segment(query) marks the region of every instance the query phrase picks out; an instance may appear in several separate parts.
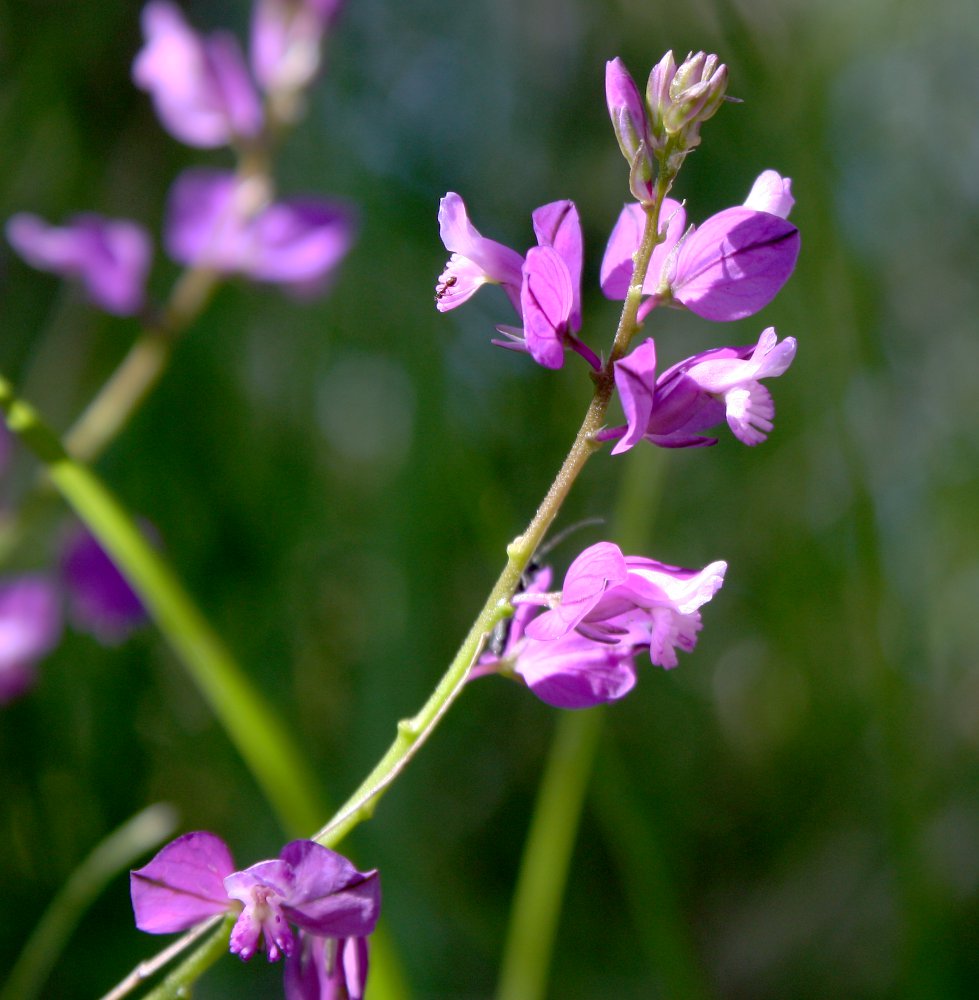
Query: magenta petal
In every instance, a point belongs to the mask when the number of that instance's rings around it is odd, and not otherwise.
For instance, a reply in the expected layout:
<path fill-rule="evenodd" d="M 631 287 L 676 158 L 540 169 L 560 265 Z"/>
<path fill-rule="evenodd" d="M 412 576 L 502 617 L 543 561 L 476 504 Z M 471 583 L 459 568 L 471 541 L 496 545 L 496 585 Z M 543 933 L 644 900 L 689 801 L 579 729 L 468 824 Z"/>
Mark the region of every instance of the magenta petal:
<path fill-rule="evenodd" d="M 625 299 L 634 268 L 633 255 L 640 245 L 644 224 L 645 214 L 641 205 L 632 202 L 623 208 L 611 232 L 600 269 L 600 285 L 605 296 L 612 299 Z"/>
<path fill-rule="evenodd" d="M 589 612 L 600 599 L 607 588 L 625 581 L 628 574 L 625 558 L 617 545 L 607 542 L 601 542 L 587 548 L 571 564 L 565 577 L 560 606 L 542 614 L 528 623 L 524 633 L 531 638 L 544 641 L 558 638 L 574 628 Z"/>
<path fill-rule="evenodd" d="M 146 620 L 146 612 L 140 600 L 105 551 L 87 529 L 80 526 L 73 531 L 64 544 L 61 557 L 61 568 L 69 603 L 71 617 L 78 628 L 93 635 L 103 644 L 112 645 L 122 641 L 137 627 Z"/>
<path fill-rule="evenodd" d="M 228 32 L 217 32 L 205 41 L 205 52 L 217 98 L 227 118 L 230 135 L 247 138 L 257 135 L 262 128 L 263 118 L 261 103 L 248 74 L 241 48 L 236 38 Z"/>
<path fill-rule="evenodd" d="M 229 850 L 222 840 L 210 832 L 195 832 L 183 835 L 164 847 L 145 867 L 131 872 L 131 894 L 137 928 L 150 933 L 166 933 L 182 931 L 209 917 L 229 910 L 229 900 L 223 880 L 234 871 L 234 863 Z"/>
<path fill-rule="evenodd" d="M 279 857 L 293 869 L 295 889 L 283 900 L 283 911 L 302 929 L 315 934 L 332 937 L 348 937 L 365 936 L 373 932 L 380 910 L 380 885 L 377 870 L 361 873 L 344 857 L 312 841 L 299 839 L 286 845 Z"/>
<path fill-rule="evenodd" d="M 581 325 L 580 289 L 583 263 L 583 240 L 579 214 L 573 202 L 569 200 L 561 200 L 540 207 L 532 213 L 533 226 L 539 245 L 552 247 L 560 256 L 567 268 L 571 281 L 573 300 L 568 322 L 571 330 L 577 331 Z"/>
<path fill-rule="evenodd" d="M 656 354 L 654 341 L 650 337 L 627 356 L 614 363 L 614 377 L 621 404 L 627 420 L 627 433 L 617 443 L 612 451 L 613 455 L 629 450 L 641 440 L 646 432 L 655 403 L 655 378 Z"/>
<path fill-rule="evenodd" d="M 225 145 L 236 135 L 251 136 L 258 132 L 262 123 L 261 106 L 251 84 L 238 44 L 233 37 L 221 34 L 205 39 L 188 25 L 180 8 L 166 0 L 151 0 L 143 10 L 142 21 L 145 43 L 133 63 L 133 82 L 150 94 L 162 124 L 176 138 L 190 145 L 204 148 Z"/>
<path fill-rule="evenodd" d="M 674 298 L 699 316 L 716 321 L 729 321 L 752 315 L 770 302 L 787 280 L 795 266 L 800 244 L 798 229 L 778 216 L 743 208 L 730 208 L 713 216 L 682 243 L 677 261 L 676 275 L 672 289 Z"/>
<path fill-rule="evenodd" d="M 524 267 L 520 299 L 524 325 L 524 334 L 528 349 L 535 361 L 547 368 L 556 369 L 562 367 L 564 356 L 564 339 L 573 305 L 573 291 L 571 277 L 564 261 L 558 252 L 550 247 L 543 246 L 529 249 Z"/>
<path fill-rule="evenodd" d="M 286 1000 L 363 1000 L 368 968 L 368 943 L 366 938 L 335 939 L 300 932 L 300 945 L 286 964 L 283 986 Z"/>
<path fill-rule="evenodd" d="M 520 288 L 523 259 L 517 252 L 497 242 L 482 236 L 470 222 L 463 200 L 457 193 L 449 192 L 441 199 L 438 216 L 441 239 L 447 250 L 466 258 L 476 264 L 489 280 L 516 288 Z"/>
<path fill-rule="evenodd" d="M 757 211 L 767 212 L 787 219 L 795 201 L 791 191 L 791 179 L 783 177 L 774 170 L 765 170 L 756 179 L 744 203 L 744 207 Z"/>
<path fill-rule="evenodd" d="M 528 642 L 517 661 L 515 669 L 535 695 L 550 705 L 568 709 L 580 709 L 620 699 L 635 686 L 636 676 L 631 646 L 621 646 L 593 641 L 575 633 L 550 641 Z"/>

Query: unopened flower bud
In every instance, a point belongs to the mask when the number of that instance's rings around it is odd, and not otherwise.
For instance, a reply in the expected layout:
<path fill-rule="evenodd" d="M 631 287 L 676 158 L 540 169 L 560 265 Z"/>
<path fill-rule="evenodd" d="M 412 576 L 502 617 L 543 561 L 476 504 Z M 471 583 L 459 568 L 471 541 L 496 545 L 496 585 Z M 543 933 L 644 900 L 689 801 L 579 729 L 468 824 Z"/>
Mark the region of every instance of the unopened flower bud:
<path fill-rule="evenodd" d="M 606 94 L 608 109 L 616 137 L 626 161 L 632 166 L 640 146 L 644 141 L 648 147 L 648 127 L 647 116 L 639 90 L 619 57 L 607 62 L 606 77 Z"/>
<path fill-rule="evenodd" d="M 668 52 L 650 74 L 646 93 L 653 144 L 662 149 L 670 139 L 676 140 L 684 151 L 695 148 L 699 143 L 699 129 L 701 124 L 715 114 L 724 98 L 727 84 L 727 68 L 714 54 L 692 53 L 677 68 L 672 52 Z"/>

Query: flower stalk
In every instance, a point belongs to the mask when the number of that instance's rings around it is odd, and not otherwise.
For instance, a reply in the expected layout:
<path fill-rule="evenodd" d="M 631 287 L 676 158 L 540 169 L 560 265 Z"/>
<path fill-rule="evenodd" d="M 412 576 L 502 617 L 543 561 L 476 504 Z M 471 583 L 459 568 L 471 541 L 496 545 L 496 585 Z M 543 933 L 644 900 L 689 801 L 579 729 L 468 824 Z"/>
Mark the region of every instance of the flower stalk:
<path fill-rule="evenodd" d="M 642 287 L 652 253 L 659 241 L 658 224 L 661 204 L 669 185 L 660 179 L 654 201 L 646 209 L 646 221 L 641 243 L 635 255 L 635 270 L 607 361 L 593 377 L 595 387 L 588 409 L 570 450 L 528 528 L 507 546 L 507 562 L 452 662 L 425 704 L 415 716 L 398 723 L 396 738 L 368 776 L 313 839 L 327 847 L 335 847 L 355 827 L 372 815 L 380 798 L 423 745 L 462 690 L 473 667 L 497 623 L 513 613 L 512 598 L 533 555 L 542 542 L 588 458 L 602 445 L 595 436 L 602 427 L 614 387 L 613 364 L 622 355 L 641 326 L 637 318 L 642 292 Z"/>

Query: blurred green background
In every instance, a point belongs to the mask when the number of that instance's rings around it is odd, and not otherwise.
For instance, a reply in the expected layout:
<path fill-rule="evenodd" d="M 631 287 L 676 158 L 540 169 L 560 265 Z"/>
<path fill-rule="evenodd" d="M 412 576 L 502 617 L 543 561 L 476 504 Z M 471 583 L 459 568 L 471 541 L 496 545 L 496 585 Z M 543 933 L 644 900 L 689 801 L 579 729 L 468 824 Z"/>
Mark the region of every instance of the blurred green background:
<path fill-rule="evenodd" d="M 575 357 L 556 375 L 488 344 L 495 323 L 510 321 L 504 296 L 488 292 L 447 316 L 433 309 L 434 282 L 445 260 L 434 212 L 446 189 L 462 193 L 481 231 L 521 250 L 531 243 L 530 210 L 557 197 L 576 200 L 586 228 L 585 337 L 597 350 L 608 344 L 618 311 L 596 291 L 601 248 L 627 193 L 625 167 L 606 120 L 604 61 L 620 54 L 640 81 L 667 48 L 716 50 L 730 66 L 730 104 L 707 126 L 675 189 L 695 221 L 740 200 L 764 167 L 792 176 L 804 246 L 795 278 L 760 316 L 723 327 L 673 312 L 648 322 L 665 365 L 711 345 L 753 342 L 766 324 L 800 341 L 796 364 L 772 386 L 778 410 L 771 440 L 751 451 L 726 434 L 714 450 L 594 458 L 575 490 L 560 523 L 619 511 L 614 527 L 587 530 L 552 553 L 560 569 L 585 545 L 609 534 L 629 549 L 692 567 L 725 557 L 729 582 L 707 609 L 699 649 L 670 674 L 644 664 L 637 691 L 609 710 L 558 935 L 550 996 L 568 998 L 974 997 L 979 974 L 979 362 L 977 260 L 979 225 L 979 8 L 967 1 L 791 0 L 396 2 L 351 0 L 303 122 L 280 152 L 281 191 L 338 194 L 360 206 L 363 232 L 330 297 L 307 305 L 241 282 L 226 286 L 180 346 L 164 382 L 97 467 L 131 509 L 156 523 L 176 569 L 253 678 L 288 719 L 335 801 L 348 794 L 436 682 L 569 445 L 590 392 L 584 366 Z M 52 895 L 99 839 L 149 801 L 177 806 L 182 828 L 219 831 L 243 865 L 276 852 L 282 837 L 244 768 L 170 652 L 150 628 L 113 651 L 72 632 L 43 664 L 38 688 L 0 715 L 0 970 L 9 966 Z M 493 991 L 516 866 L 556 714 L 515 686 L 492 678 L 473 686 L 349 847 L 361 863 L 383 869 L 386 919 L 417 997 L 485 998 Z M 226 153 L 188 150 L 165 135 L 128 72 L 139 43 L 138 3 L 0 1 L 0 215 L 29 209 L 55 222 L 83 209 L 136 218 L 158 233 L 168 185 L 184 165 L 229 163 Z M 0 255 L 0 367 L 60 429 L 67 426 L 136 336 L 134 324 L 107 319 L 5 249 Z M 101 896 L 69 943 L 46 997 L 96 997 L 163 943 L 134 931 L 125 878 Z M 225 960 L 199 986 L 200 998 L 275 996 L 280 973 Z M 195 26 L 246 28 L 247 4 L 199 1 L 186 6 Z M 13 568 L 44 567 L 63 527 L 55 522 L 19 553 Z M 177 270 L 159 253 L 151 284 L 163 297 Z M 33 471 L 24 458 L 2 489 L 12 502 Z"/>

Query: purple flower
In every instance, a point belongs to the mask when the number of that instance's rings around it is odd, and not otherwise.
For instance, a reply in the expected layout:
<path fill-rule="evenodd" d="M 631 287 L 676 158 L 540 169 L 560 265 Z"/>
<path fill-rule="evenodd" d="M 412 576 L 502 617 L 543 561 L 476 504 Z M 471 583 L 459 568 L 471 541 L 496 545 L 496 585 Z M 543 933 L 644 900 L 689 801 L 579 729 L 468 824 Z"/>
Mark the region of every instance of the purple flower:
<path fill-rule="evenodd" d="M 36 268 L 80 280 L 90 301 L 109 312 L 118 315 L 132 315 L 140 309 L 144 300 L 144 285 L 152 254 L 150 237 L 142 227 L 130 221 L 109 219 L 93 214 L 82 214 L 72 217 L 64 227 L 50 226 L 34 214 L 22 213 L 12 217 L 7 223 L 6 232 L 9 242 L 26 262 Z"/>
<path fill-rule="evenodd" d="M 701 623 L 699 609 L 722 586 L 726 563 L 717 561 L 698 571 L 678 568 L 640 557 L 624 556 L 618 546 L 607 542 L 590 546 L 571 564 L 560 594 L 546 593 L 552 577 L 548 568 L 536 572 L 526 589 L 514 597 L 515 611 L 502 647 L 482 654 L 469 679 L 495 672 L 519 677 L 538 698 L 558 708 L 579 709 L 623 698 L 636 684 L 635 656 L 646 648 L 653 663 L 669 669 L 677 665 L 676 649 L 693 650 Z"/>
<path fill-rule="evenodd" d="M 180 264 L 210 268 L 223 273 L 240 273 L 254 280 L 279 284 L 295 292 L 306 295 L 323 290 L 354 241 L 356 226 L 352 211 L 342 203 L 310 197 L 295 197 L 270 203 L 255 199 L 252 187 L 239 182 L 231 172 L 202 168 L 186 170 L 173 185 L 168 206 L 165 240 L 168 252 Z"/>
<path fill-rule="evenodd" d="M 798 230 L 784 218 L 793 204 L 789 181 L 768 170 L 757 179 L 745 205 L 724 210 L 707 219 L 699 228 L 692 226 L 683 234 L 684 217 L 678 204 L 667 198 L 662 208 L 664 241 L 656 248 L 643 285 L 643 294 L 653 296 L 640 309 L 641 320 L 658 304 L 680 304 L 705 319 L 725 322 L 750 316 L 769 303 L 789 278 L 798 256 L 800 242 Z M 601 267 L 602 289 L 609 298 L 624 298 L 633 269 L 632 258 L 641 241 L 645 212 L 638 204 L 625 206 L 612 232 Z"/>
<path fill-rule="evenodd" d="M 250 79 L 237 41 L 229 33 L 217 32 L 204 39 L 189 26 L 179 8 L 166 0 L 152 0 L 143 10 L 142 21 L 145 44 L 135 59 L 132 72 L 135 84 L 150 93 L 161 122 L 174 137 L 192 146 L 208 148 L 229 144 L 235 140 L 254 138 L 264 125 L 261 104 Z"/>
<path fill-rule="evenodd" d="M 491 673 L 508 673 L 517 675 L 537 697 L 555 707 L 571 709 L 590 707 L 622 698 L 634 687 L 636 680 L 634 657 L 638 647 L 631 641 L 600 642 L 573 632 L 554 640 L 542 641 L 525 636 L 526 625 L 542 610 L 532 602 L 534 595 L 544 595 L 551 582 L 551 569 L 546 566 L 536 572 L 516 603 L 515 612 L 507 624 L 505 641 L 500 649 L 483 653 L 469 679 Z M 527 603 L 522 602 L 523 595 L 529 595 Z"/>
<path fill-rule="evenodd" d="M 508 339 L 494 344 L 526 353 L 544 367 L 555 369 L 562 367 L 565 347 L 573 348 L 598 370 L 600 363 L 594 353 L 575 336 L 581 325 L 580 289 L 583 257 L 582 231 L 576 207 L 568 200 L 549 203 L 533 211 L 532 220 L 538 243 L 523 258 L 515 251 L 481 235 L 470 222 L 462 197 L 450 191 L 440 202 L 439 217 L 441 239 L 451 254 L 436 287 L 436 308 L 443 313 L 464 303 L 485 283 L 501 284 L 518 313 L 524 327 L 498 326 L 498 330 Z"/>
<path fill-rule="evenodd" d="M 0 584 L 0 705 L 6 704 L 23 694 L 34 683 L 36 662 L 56 646 L 60 637 L 62 625 L 59 593 L 53 583 L 42 576 L 25 576 L 17 578 L 8 578 Z"/>
<path fill-rule="evenodd" d="M 440 202 L 438 218 L 442 242 L 451 255 L 438 281 L 436 292 L 436 308 L 442 313 L 457 307 L 466 301 L 485 283 L 500 284 L 519 312 L 523 259 L 517 252 L 480 234 L 470 222 L 462 197 L 450 191 Z"/>
<path fill-rule="evenodd" d="M 716 444 L 716 438 L 706 437 L 701 433 L 726 419 L 734 435 L 745 444 L 754 445 L 764 441 L 772 429 L 775 410 L 771 395 L 759 380 L 784 374 L 796 353 L 796 340 L 790 337 L 779 342 L 774 328 L 770 327 L 762 332 L 756 345 L 720 348 L 700 353 L 670 368 L 657 379 L 655 375 L 656 358 L 654 341 L 649 338 L 626 357 L 615 363 L 615 380 L 627 422 L 626 426 L 602 431 L 597 437 L 603 440 L 620 438 L 611 453 L 616 454 L 629 450 L 643 438 L 663 447 L 690 447 Z"/>
<path fill-rule="evenodd" d="M 547 605 L 549 609 L 526 624 L 525 635 L 545 642 L 559 640 L 573 632 L 600 642 L 642 643 L 648 645 L 651 662 L 669 669 L 677 665 L 676 649 L 693 650 L 701 623 L 699 609 L 722 585 L 727 566 L 723 561 L 713 562 L 700 571 L 670 566 L 644 557 L 625 556 L 614 543 L 604 542 L 590 547 L 578 556 L 569 568 L 559 600 L 555 601 L 551 595 L 523 594 L 514 600 Z"/>
<path fill-rule="evenodd" d="M 262 862 L 237 872 L 229 850 L 221 839 L 207 831 L 185 834 L 164 847 L 145 867 L 131 872 L 131 893 L 137 928 L 154 934 L 184 931 L 208 917 L 230 911 L 239 913 L 230 937 L 230 951 L 247 961 L 263 944 L 270 962 L 284 955 L 292 959 L 286 968 L 286 991 L 290 1000 L 344 996 L 341 987 L 353 998 L 362 996 L 367 970 L 366 937 L 374 930 L 381 905 L 378 872 L 359 872 L 346 858 L 310 840 L 298 840 L 285 845 L 278 859 Z M 300 929 L 298 946 L 290 923 Z"/>
<path fill-rule="evenodd" d="M 301 90 L 315 75 L 320 65 L 320 51 L 324 35 L 339 15 L 343 5 L 342 0 L 257 0 L 253 9 L 250 54 L 255 79 L 266 92 Z"/>
<path fill-rule="evenodd" d="M 61 555 L 61 570 L 69 605 L 69 612 L 76 627 L 95 636 L 103 645 L 114 645 L 122 641 L 136 628 L 146 621 L 146 613 L 141 602 L 128 583 L 91 533 L 79 525 L 66 540 Z"/>

